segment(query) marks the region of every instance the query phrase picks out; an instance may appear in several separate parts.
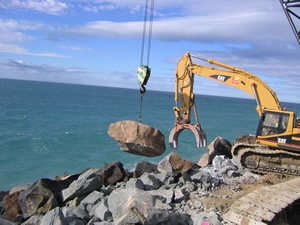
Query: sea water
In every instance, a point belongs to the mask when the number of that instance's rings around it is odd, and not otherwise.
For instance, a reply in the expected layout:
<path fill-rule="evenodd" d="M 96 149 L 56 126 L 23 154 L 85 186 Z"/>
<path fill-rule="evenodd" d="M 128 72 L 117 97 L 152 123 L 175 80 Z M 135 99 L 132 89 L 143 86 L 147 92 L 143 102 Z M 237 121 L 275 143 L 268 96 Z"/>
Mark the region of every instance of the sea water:
<path fill-rule="evenodd" d="M 17 80 L 0 79 L 0 191 L 8 190 L 14 186 L 27 185 L 41 178 L 48 178 L 52 179 L 56 176 L 67 174 L 77 173 L 86 168 L 100 168 L 107 164 L 117 160 L 121 162 L 126 169 L 133 170 L 138 162 L 145 161 L 157 164 L 160 160 L 172 151 L 169 146 L 168 139 L 169 134 L 174 125 L 174 94 L 169 92 L 147 91 L 143 97 L 142 114 L 142 122 L 158 129 L 165 135 L 167 149 L 163 155 L 151 158 L 126 153 L 120 150 L 117 142 L 107 134 L 108 127 L 112 123 L 123 120 L 131 120 L 138 121 L 140 110 L 140 95 L 139 90 L 105 87 Z M 240 135 L 249 134 L 255 134 L 258 121 L 258 116 L 255 110 L 256 105 L 255 100 L 212 96 L 196 95 L 196 102 L 200 123 L 206 132 L 209 145 L 218 135 L 232 142 Z M 195 138 L 191 131 L 187 130 L 179 135 L 179 148 L 175 151 L 185 159 L 197 162 L 208 148 L 197 148 Z M 300 104 L 291 104 L 286 105 L 292 111 L 300 111 Z"/>

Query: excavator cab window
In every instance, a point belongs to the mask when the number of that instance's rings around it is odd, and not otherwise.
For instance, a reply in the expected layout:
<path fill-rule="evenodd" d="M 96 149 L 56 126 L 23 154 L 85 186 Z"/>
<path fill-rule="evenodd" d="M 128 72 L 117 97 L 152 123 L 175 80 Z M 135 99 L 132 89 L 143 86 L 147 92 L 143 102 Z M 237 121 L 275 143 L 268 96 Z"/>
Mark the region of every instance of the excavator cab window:
<path fill-rule="evenodd" d="M 300 117 L 297 117 L 296 115 L 295 123 L 294 127 L 300 128 Z"/>
<path fill-rule="evenodd" d="M 262 117 L 258 130 L 257 135 L 260 136 L 264 136 L 275 135 L 283 133 L 286 131 L 288 125 L 289 117 L 290 115 L 286 113 L 281 113 L 271 112 L 265 111 Z"/>

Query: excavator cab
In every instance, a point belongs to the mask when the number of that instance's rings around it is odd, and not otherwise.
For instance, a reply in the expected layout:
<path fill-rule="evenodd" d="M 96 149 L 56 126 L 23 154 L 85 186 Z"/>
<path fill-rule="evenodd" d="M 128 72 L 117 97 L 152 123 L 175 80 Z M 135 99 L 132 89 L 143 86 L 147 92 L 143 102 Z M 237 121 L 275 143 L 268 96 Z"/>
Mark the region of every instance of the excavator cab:
<path fill-rule="evenodd" d="M 269 111 L 265 111 L 262 116 L 259 125 L 257 132 L 257 135 L 260 136 L 265 136 L 276 135 L 281 134 L 285 132 L 287 128 L 290 115 L 287 113 L 275 112 Z"/>
<path fill-rule="evenodd" d="M 298 127 L 297 117 L 294 112 L 285 111 L 265 110 L 262 115 L 258 126 L 257 133 L 257 143 L 269 146 L 278 149 L 285 149 L 295 151 L 300 151 L 299 145 L 300 143 L 300 131 Z"/>

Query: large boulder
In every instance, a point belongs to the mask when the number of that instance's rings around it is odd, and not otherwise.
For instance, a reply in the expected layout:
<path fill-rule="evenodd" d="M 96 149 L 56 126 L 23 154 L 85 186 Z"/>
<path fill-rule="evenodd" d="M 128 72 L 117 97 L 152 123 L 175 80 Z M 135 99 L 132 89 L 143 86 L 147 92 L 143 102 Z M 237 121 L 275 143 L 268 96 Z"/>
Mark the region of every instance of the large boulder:
<path fill-rule="evenodd" d="M 57 206 L 57 202 L 55 198 L 53 193 L 49 187 L 52 183 L 52 181 L 48 179 L 40 179 L 29 186 L 26 190 L 22 191 L 18 197 L 20 206 L 23 216 L 25 219 L 31 216 L 36 213 L 39 208 L 44 207 L 50 207 L 46 210 L 52 210 L 50 209 Z"/>
<path fill-rule="evenodd" d="M 97 174 L 98 170 L 96 171 L 92 169 L 90 169 L 79 176 L 78 179 L 72 182 L 69 187 L 61 191 L 61 195 L 62 201 L 66 202 L 67 201 L 76 197 L 83 196 L 81 195 L 86 195 L 95 190 L 99 190 L 102 186 L 102 182 L 100 178 Z"/>
<path fill-rule="evenodd" d="M 149 157 L 153 157 L 158 156 L 164 153 L 166 149 L 165 144 L 165 139 L 163 134 L 159 130 L 144 124 L 138 122 L 127 120 L 123 120 L 125 121 L 121 121 L 114 123 L 110 124 L 108 131 L 109 135 L 118 142 L 121 150 L 130 153 Z"/>
<path fill-rule="evenodd" d="M 167 155 L 167 156 L 160 161 L 157 167 L 158 171 L 162 173 L 172 173 L 170 174 L 177 173 L 183 173 L 187 171 L 193 167 L 194 163 L 190 161 L 186 160 L 183 159 L 180 155 L 175 152 L 173 152 Z"/>
<path fill-rule="evenodd" d="M 165 224 L 162 222 L 167 222 L 169 218 L 169 214 L 168 210 L 160 209 L 155 208 L 155 199 L 149 192 L 138 189 L 117 189 L 110 194 L 108 198 L 108 207 L 112 214 L 114 223 L 115 225 L 136 224 L 149 224 L 153 225 L 160 224 Z"/>

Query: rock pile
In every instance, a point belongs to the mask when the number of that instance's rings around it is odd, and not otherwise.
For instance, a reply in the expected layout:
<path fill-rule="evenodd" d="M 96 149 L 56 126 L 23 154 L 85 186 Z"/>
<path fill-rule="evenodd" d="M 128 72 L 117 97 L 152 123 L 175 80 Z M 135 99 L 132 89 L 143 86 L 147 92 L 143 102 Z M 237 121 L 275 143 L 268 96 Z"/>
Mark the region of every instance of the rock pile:
<path fill-rule="evenodd" d="M 88 169 L 77 174 L 66 176 L 56 177 L 56 179 L 41 179 L 28 186 L 14 188 L 7 192 L 0 192 L 0 224 L 6 225 L 17 224 L 28 225 L 32 224 L 39 225 L 62 224 L 81 225 L 85 224 L 92 225 L 121 225 L 126 224 L 171 225 L 190 225 L 213 224 L 227 224 L 223 217 L 224 211 L 215 209 L 211 210 L 203 203 L 203 199 L 212 198 L 216 201 L 220 200 L 211 192 L 227 185 L 233 188 L 242 183 L 255 182 L 259 177 L 235 165 L 234 160 L 222 155 L 215 154 L 211 164 L 205 167 L 201 167 L 195 163 L 182 159 L 176 152 L 172 152 L 163 159 L 157 165 L 145 162 L 140 162 L 132 173 L 125 169 L 120 161 L 113 162 L 100 169 Z"/>

